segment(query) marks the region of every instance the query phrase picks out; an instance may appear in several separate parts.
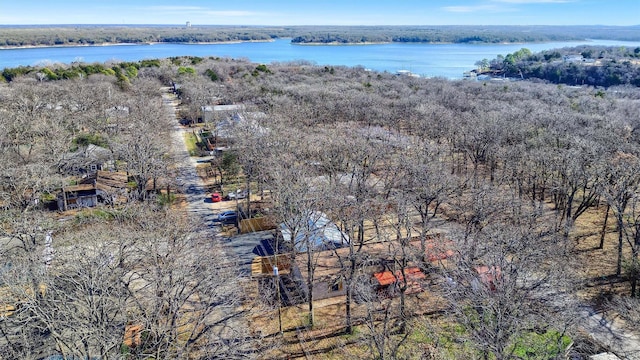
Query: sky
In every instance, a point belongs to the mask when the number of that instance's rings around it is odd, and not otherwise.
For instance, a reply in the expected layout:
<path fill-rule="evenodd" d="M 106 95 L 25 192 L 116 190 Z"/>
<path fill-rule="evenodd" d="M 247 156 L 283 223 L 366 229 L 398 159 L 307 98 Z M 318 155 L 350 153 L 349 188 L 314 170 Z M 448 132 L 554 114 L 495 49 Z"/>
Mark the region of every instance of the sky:
<path fill-rule="evenodd" d="M 0 0 L 0 25 L 94 24 L 185 24 L 188 20 L 193 25 L 412 25 L 617 25 L 621 26 L 640 25 L 640 0 L 394 0 L 175 0 L 55 0 Z"/>

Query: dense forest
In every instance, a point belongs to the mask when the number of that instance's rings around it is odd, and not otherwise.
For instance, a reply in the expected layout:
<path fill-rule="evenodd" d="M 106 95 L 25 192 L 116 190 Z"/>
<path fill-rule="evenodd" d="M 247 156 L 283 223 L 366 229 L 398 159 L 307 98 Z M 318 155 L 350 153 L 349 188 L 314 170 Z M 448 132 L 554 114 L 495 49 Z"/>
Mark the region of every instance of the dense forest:
<path fill-rule="evenodd" d="M 156 42 L 189 43 L 241 41 L 265 41 L 277 38 L 292 38 L 292 43 L 300 44 L 313 43 L 327 43 L 350 44 L 397 42 L 442 43 L 507 43 L 561 41 L 592 39 L 603 39 L 636 41 L 640 40 L 640 27 L 582 26 L 300 26 L 278 27 L 242 26 L 233 27 L 227 26 L 120 26 L 74 25 L 76 26 L 0 27 L 0 47 L 75 45 L 95 45 L 109 43 L 149 43 Z"/>
<path fill-rule="evenodd" d="M 345 67 L 320 67 L 302 62 L 260 64 L 221 58 L 178 57 L 133 63 L 68 65 L 57 68 L 8 69 L 0 89 L 0 300 L 0 352 L 9 358 L 38 359 L 54 354 L 67 358 L 185 359 L 238 358 L 501 359 L 585 359 L 592 354 L 610 349 L 623 356 L 637 356 L 592 336 L 583 312 L 614 314 L 629 324 L 638 323 L 640 305 L 640 92 L 636 87 L 578 88 L 525 81 L 503 83 L 416 78 Z M 215 130 L 221 119 L 202 120 L 202 105 L 244 104 L 224 151 L 208 160 L 224 179 L 235 179 L 268 201 L 262 214 L 287 227 L 293 235 L 273 245 L 305 274 L 298 286 L 314 295 L 314 278 L 325 272 L 318 259 L 332 258 L 341 295 L 332 302 L 319 303 L 309 294 L 296 304 L 276 303 L 268 283 L 238 273 L 233 241 L 210 229 L 199 216 L 187 212 L 173 196 L 194 196 L 180 167 L 193 165 L 176 154 L 176 139 L 202 129 Z M 67 165 L 73 154 L 90 146 L 100 146 L 114 169 L 126 174 L 125 200 L 72 211 L 52 211 L 48 208 L 63 188 L 80 184 Z M 349 241 L 342 248 L 325 251 L 309 246 L 298 252 L 290 251 L 312 237 L 307 218 L 320 210 L 330 218 Z M 372 289 L 371 268 L 392 272 L 394 287 L 389 294 Z M 167 99 L 179 102 L 176 119 Z M 424 275 L 409 282 L 409 268 Z"/>
<path fill-rule="evenodd" d="M 498 57 L 490 61 L 486 59 L 478 62 L 479 73 L 484 73 L 522 79 L 539 79 L 558 84 L 600 86 L 629 85 L 640 86 L 640 47 L 633 48 L 627 47 L 580 46 L 578 47 L 555 49 L 533 54 L 527 49 L 522 49 L 514 53 Z"/>
<path fill-rule="evenodd" d="M 239 27 L 205 26 L 193 27 L 175 26 L 103 26 L 77 25 L 73 26 L 12 27 L 0 27 L 0 46 L 7 46 L 11 47 L 20 46 L 95 45 L 110 43 L 151 43 L 160 42 L 183 43 L 228 42 L 237 41 L 266 41 L 278 37 L 289 37 L 292 33 L 290 29 L 274 27 L 253 27 L 247 26 Z"/>
<path fill-rule="evenodd" d="M 640 28 L 636 27 L 572 26 L 419 26 L 412 27 L 387 26 L 383 27 L 338 27 L 307 30 L 303 28 L 298 29 L 296 36 L 292 39 L 292 43 L 339 43 L 346 44 L 369 43 L 405 42 L 418 43 L 506 43 L 568 41 L 573 40 L 597 39 L 635 40 L 640 39 Z"/>

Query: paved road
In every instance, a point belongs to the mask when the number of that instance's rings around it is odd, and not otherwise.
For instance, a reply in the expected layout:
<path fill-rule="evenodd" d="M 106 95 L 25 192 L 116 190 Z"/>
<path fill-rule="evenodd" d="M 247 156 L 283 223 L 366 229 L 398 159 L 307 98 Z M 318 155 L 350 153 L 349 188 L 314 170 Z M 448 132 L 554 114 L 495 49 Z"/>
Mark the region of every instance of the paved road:
<path fill-rule="evenodd" d="M 189 155 L 184 139 L 184 133 L 189 130 L 181 127 L 176 116 L 177 106 L 180 102 L 167 89 L 163 94 L 163 101 L 167 108 L 175 119 L 172 135 L 172 148 L 178 168 L 177 182 L 185 196 L 188 205 L 187 210 L 191 215 L 199 217 L 206 226 L 203 230 L 205 236 L 214 240 L 220 240 L 222 244 L 229 244 L 221 233 L 221 229 L 218 222 L 214 221 L 221 210 L 214 210 L 215 205 L 209 201 L 205 185 L 202 180 L 197 174 L 196 167 L 199 162 L 206 162 L 211 159 L 205 157 L 193 158 Z M 220 334 L 223 338 L 234 334 L 234 332 L 226 334 L 230 328 L 235 331 L 244 332 L 246 337 L 249 333 L 250 326 L 247 317 L 241 316 L 228 319 L 225 323 L 226 329 L 220 329 Z M 232 266 L 236 269 L 240 260 L 234 251 L 228 246 L 224 246 L 222 250 L 224 259 L 214 259 Z M 247 310 L 242 304 L 239 308 L 232 309 L 227 307 L 220 307 L 219 312 L 214 312 L 209 320 L 214 323 L 220 319 L 228 316 L 235 311 L 239 314 Z M 255 352 L 253 340 L 232 344 L 239 339 L 235 338 L 228 345 L 248 354 Z M 241 288 L 245 288 L 239 283 L 250 280 L 248 277 L 236 279 Z M 237 294 L 243 298 L 247 295 Z"/>
<path fill-rule="evenodd" d="M 208 202 L 207 193 L 205 186 L 201 178 L 197 175 L 196 167 L 199 162 L 208 162 L 211 158 L 205 157 L 194 158 L 189 156 L 184 140 L 184 133 L 192 130 L 181 127 L 176 117 L 172 139 L 174 151 L 179 168 L 178 182 L 185 194 L 189 212 L 200 217 L 210 230 L 213 237 L 219 237 L 226 245 L 226 251 L 233 262 L 237 264 L 239 273 L 243 276 L 251 276 L 251 262 L 255 256 L 264 255 L 254 252 L 255 246 L 261 246 L 262 240 L 272 238 L 271 232 L 261 232 L 253 234 L 247 234 L 233 239 L 233 243 L 221 236 L 219 224 L 214 221 L 220 211 L 213 209 L 212 203 Z M 173 94 L 167 92 L 163 94 L 164 102 L 168 107 L 175 118 L 178 101 Z"/>
<path fill-rule="evenodd" d="M 610 352 L 622 359 L 635 360 L 640 360 L 640 336 L 636 333 L 628 329 L 625 329 L 622 324 L 614 319 L 608 319 L 601 313 L 595 311 L 589 307 L 585 307 L 580 311 L 579 316 L 581 317 L 580 326 L 589 333 L 590 336 L 598 343 L 605 347 Z"/>
<path fill-rule="evenodd" d="M 222 204 L 213 205 L 208 199 L 206 188 L 201 178 L 197 175 L 196 168 L 199 162 L 207 162 L 211 159 L 207 157 L 196 158 L 189 156 L 184 140 L 184 133 L 192 130 L 180 127 L 176 114 L 176 107 L 179 103 L 175 96 L 167 91 L 163 95 L 163 101 L 175 119 L 172 135 L 172 146 L 178 169 L 177 183 L 185 194 L 189 212 L 202 220 L 207 227 L 207 236 L 219 239 L 225 245 L 225 251 L 228 256 L 228 261 L 235 264 L 240 275 L 249 277 L 251 273 L 251 262 L 255 256 L 261 255 L 254 252 L 254 248 L 261 245 L 261 241 L 273 236 L 268 232 L 262 232 L 244 235 L 234 239 L 233 242 L 223 237 L 219 223 L 215 221 L 217 214 L 224 210 L 213 209 Z"/>
<path fill-rule="evenodd" d="M 210 159 L 205 157 L 199 158 L 194 158 L 190 157 L 184 140 L 184 133 L 190 130 L 186 130 L 180 125 L 176 116 L 176 106 L 180 103 L 173 94 L 166 92 L 163 95 L 163 100 L 168 109 L 175 119 L 174 126 L 172 133 L 172 146 L 178 169 L 177 183 L 186 197 L 189 212 L 200 217 L 212 232 L 212 236 L 218 236 L 220 231 L 219 227 L 214 221 L 218 214 L 213 210 L 210 202 L 207 202 L 207 194 L 205 186 L 201 178 L 197 175 L 196 168 L 198 162 L 206 162 Z"/>

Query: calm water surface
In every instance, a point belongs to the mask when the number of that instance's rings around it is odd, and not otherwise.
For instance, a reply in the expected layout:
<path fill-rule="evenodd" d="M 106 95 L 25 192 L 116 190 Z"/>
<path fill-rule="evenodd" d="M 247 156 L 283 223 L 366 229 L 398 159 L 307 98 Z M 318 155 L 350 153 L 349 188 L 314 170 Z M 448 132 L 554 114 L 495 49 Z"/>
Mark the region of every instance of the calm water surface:
<path fill-rule="evenodd" d="M 350 66 L 360 66 L 378 71 L 395 72 L 399 70 L 407 70 L 423 76 L 439 76 L 454 79 L 461 78 L 463 72 L 473 69 L 476 62 L 485 58 L 492 59 L 500 54 L 505 55 L 516 51 L 524 47 L 534 52 L 556 48 L 574 46 L 582 44 L 639 47 L 640 42 L 629 42 L 602 40 L 575 42 L 530 43 L 501 45 L 490 44 L 421 44 L 399 43 L 372 45 L 292 45 L 289 39 L 278 39 L 272 42 L 235 43 L 223 44 L 163 44 L 34 48 L 16 49 L 0 49 L 0 68 L 55 63 L 68 63 L 79 61 L 88 63 L 114 60 L 121 61 L 130 61 L 188 55 L 204 57 L 210 56 L 248 59 L 253 62 L 262 63 L 284 62 L 300 60 L 308 61 L 317 65 Z"/>

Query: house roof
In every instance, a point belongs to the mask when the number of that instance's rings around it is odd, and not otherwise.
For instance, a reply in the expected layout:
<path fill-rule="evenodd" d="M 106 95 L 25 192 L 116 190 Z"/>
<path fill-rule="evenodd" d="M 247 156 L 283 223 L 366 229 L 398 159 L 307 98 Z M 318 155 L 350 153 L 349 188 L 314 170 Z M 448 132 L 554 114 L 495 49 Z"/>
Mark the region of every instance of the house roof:
<path fill-rule="evenodd" d="M 113 155 L 110 150 L 90 143 L 89 145 L 80 147 L 77 151 L 64 154 L 64 158 L 62 160 L 62 168 L 71 169 L 74 167 L 87 167 L 91 164 L 100 163 L 104 163 L 113 159 Z"/>
<path fill-rule="evenodd" d="M 446 259 L 454 256 L 455 254 L 453 241 L 445 239 L 440 235 L 435 236 L 428 236 L 425 240 L 425 254 L 427 259 L 432 262 Z M 411 240 L 411 245 L 419 249 L 421 248 L 421 242 L 419 237 L 413 237 Z"/>
<path fill-rule="evenodd" d="M 303 223 L 298 225 L 300 229 L 293 240 L 296 252 L 306 252 L 309 245 L 314 250 L 323 250 L 341 248 L 349 244 L 349 236 L 342 232 L 335 223 L 332 222 L 324 213 L 317 211 L 312 211 Z M 290 242 L 292 239 L 292 233 L 285 223 L 281 223 L 280 230 L 284 241 Z"/>
<path fill-rule="evenodd" d="M 62 189 L 66 192 L 71 192 L 84 191 L 95 190 L 95 186 L 92 184 L 77 184 L 79 185 L 74 185 L 65 187 Z"/>
<path fill-rule="evenodd" d="M 113 155 L 112 154 L 111 150 L 108 149 L 103 147 L 92 144 L 88 144 L 85 150 L 85 153 L 87 157 L 99 158 L 100 159 L 105 158 L 109 158 Z"/>
<path fill-rule="evenodd" d="M 103 171 L 99 170 L 81 179 L 80 182 L 82 184 L 91 184 L 97 189 L 107 192 L 111 192 L 124 189 L 127 187 L 128 175 L 124 172 L 115 172 Z"/>
<path fill-rule="evenodd" d="M 266 118 L 266 114 L 262 112 L 243 112 L 242 114 L 236 113 L 223 119 L 216 123 L 215 128 L 216 136 L 223 137 L 232 137 L 234 129 L 239 126 L 243 126 L 243 128 L 248 129 L 257 134 L 264 134 L 268 132 L 267 128 L 262 127 L 259 123 L 259 120 Z"/>
<path fill-rule="evenodd" d="M 79 184 L 63 187 L 63 192 L 74 192 L 83 191 L 100 190 L 106 192 L 113 192 L 113 191 L 126 188 L 127 184 L 127 177 L 126 173 L 122 172 L 97 171 L 79 180 Z M 57 195 L 61 197 L 61 194 Z"/>
<path fill-rule="evenodd" d="M 314 252 L 313 256 L 316 267 L 314 275 L 318 280 L 325 278 L 332 278 L 341 272 L 341 259 L 346 262 L 350 251 L 348 246 L 343 248 Z M 389 246 L 388 242 L 372 242 L 363 244 L 361 251 L 357 252 L 355 256 L 357 257 L 359 262 L 378 265 L 380 259 L 388 259 L 390 255 Z M 306 269 L 306 256 L 296 256 L 296 264 L 301 269 Z M 306 271 L 302 271 L 302 276 L 306 279 Z M 370 271 L 369 274 L 373 273 L 375 271 Z"/>
<path fill-rule="evenodd" d="M 240 111 L 245 109 L 245 106 L 242 104 L 234 104 L 230 105 L 211 105 L 203 106 L 201 107 L 202 111 L 207 112 L 213 112 L 234 111 Z"/>

